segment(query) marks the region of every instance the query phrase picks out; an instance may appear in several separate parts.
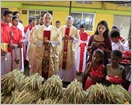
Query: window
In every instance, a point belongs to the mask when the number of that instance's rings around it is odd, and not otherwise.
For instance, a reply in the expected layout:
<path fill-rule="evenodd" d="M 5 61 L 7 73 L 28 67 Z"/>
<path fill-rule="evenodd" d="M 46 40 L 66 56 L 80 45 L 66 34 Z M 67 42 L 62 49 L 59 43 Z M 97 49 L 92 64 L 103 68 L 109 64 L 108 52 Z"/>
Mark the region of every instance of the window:
<path fill-rule="evenodd" d="M 128 39 L 129 32 L 131 20 L 131 16 L 115 15 L 114 16 L 114 24 L 113 25 L 117 26 L 119 29 L 122 37 L 126 40 Z"/>
<path fill-rule="evenodd" d="M 76 1 L 77 4 L 92 4 L 92 1 Z"/>
<path fill-rule="evenodd" d="M 37 23 L 38 25 L 40 15 L 44 14 L 43 15 L 46 13 L 50 13 L 52 16 L 52 11 L 47 11 L 35 10 L 29 10 L 29 18 L 32 17 L 36 17 Z"/>
<path fill-rule="evenodd" d="M 89 31 L 93 31 L 94 23 L 95 14 L 93 13 L 71 13 L 71 15 L 74 19 L 73 26 L 75 26 L 78 30 L 81 24 L 84 24 L 85 25 L 85 29 Z"/>

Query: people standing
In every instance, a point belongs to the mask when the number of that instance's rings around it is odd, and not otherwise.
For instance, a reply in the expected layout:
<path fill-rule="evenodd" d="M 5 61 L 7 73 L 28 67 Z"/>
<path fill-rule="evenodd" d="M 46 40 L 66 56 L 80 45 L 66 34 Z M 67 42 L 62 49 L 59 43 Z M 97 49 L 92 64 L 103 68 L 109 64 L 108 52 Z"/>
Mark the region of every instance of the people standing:
<path fill-rule="evenodd" d="M 24 28 L 25 38 L 26 41 L 25 42 L 26 49 L 25 60 L 29 61 L 27 60 L 29 60 L 28 57 L 28 52 L 30 43 L 29 39 L 30 41 L 30 31 L 31 31 L 34 26 L 35 28 L 36 22 L 36 18 L 35 17 L 31 17 L 30 19 L 29 17 L 29 25 Z"/>
<path fill-rule="evenodd" d="M 6 43 L 7 47 L 6 45 L 7 49 L 7 51 L 5 51 L 1 49 L 1 75 L 3 75 L 7 73 L 11 72 L 11 64 L 12 60 L 11 55 L 11 49 L 12 49 L 15 47 L 11 44 L 10 43 L 11 30 L 11 26 L 10 28 L 9 24 L 12 20 L 12 12 L 8 10 L 5 10 L 3 13 L 3 22 L 1 22 L 1 44 Z M 8 59 L 3 59 L 4 57 Z"/>
<path fill-rule="evenodd" d="M 18 11 L 14 11 L 13 13 L 13 17 L 14 16 L 18 17 L 19 20 L 18 21 L 22 24 L 23 24 L 22 20 L 20 20 L 19 16 L 20 18 L 20 13 Z"/>
<path fill-rule="evenodd" d="M 39 24 L 40 26 L 44 25 L 44 15 L 42 15 L 44 14 L 40 15 L 39 20 Z"/>
<path fill-rule="evenodd" d="M 12 70 L 17 69 L 21 70 L 22 68 L 22 62 L 23 64 L 22 59 L 22 50 L 21 52 L 22 44 L 22 33 L 20 29 L 18 27 L 17 29 L 19 19 L 15 16 L 13 16 L 12 21 L 11 32 L 12 30 L 11 42 L 15 47 L 15 48 L 11 50 L 12 60 Z"/>
<path fill-rule="evenodd" d="M 24 43 L 25 41 L 24 28 L 23 23 L 20 19 L 20 13 L 18 11 L 14 11 L 13 14 L 14 17 L 15 15 L 18 19 L 18 23 L 17 27 L 21 30 L 22 34 L 22 46 L 24 47 L 21 48 L 22 56 L 22 68 L 21 70 L 23 73 L 24 69 L 24 53 L 26 53 L 26 47 Z"/>
<path fill-rule="evenodd" d="M 35 44 L 36 46 L 34 55 L 34 59 L 32 63 L 32 60 L 31 62 L 29 57 L 29 63 L 30 62 L 32 67 L 31 68 L 31 73 L 33 74 L 37 72 L 41 75 L 46 79 L 47 79 L 58 72 L 59 68 L 58 54 L 56 48 L 60 43 L 61 41 L 61 37 L 59 33 L 57 31 L 56 27 L 55 27 L 51 25 L 52 19 L 52 15 L 50 13 L 46 13 L 44 16 L 44 25 L 35 29 L 32 33 L 32 39 L 30 41 L 31 44 Z M 27 54 L 29 55 L 33 52 L 29 53 Z"/>
<path fill-rule="evenodd" d="M 84 25 L 80 25 L 80 32 L 79 30 L 80 39 L 79 46 L 77 50 L 76 59 L 76 69 L 78 73 L 83 73 L 86 67 L 86 60 L 87 56 L 86 58 L 87 50 L 87 46 L 89 41 L 90 35 L 86 33 L 88 32 L 85 32 L 85 26 Z"/>
<path fill-rule="evenodd" d="M 55 24 L 56 28 L 58 28 L 59 30 L 60 25 L 60 21 L 58 19 Z"/>
<path fill-rule="evenodd" d="M 118 31 L 114 30 L 115 31 L 111 31 L 110 35 L 112 43 L 112 50 L 117 50 L 124 51 L 125 50 L 124 45 L 120 40 L 120 33 Z"/>
<path fill-rule="evenodd" d="M 104 65 L 107 65 L 108 63 L 108 58 L 110 57 L 110 53 L 112 50 L 111 41 L 109 37 L 109 32 L 108 25 L 106 21 L 103 20 L 98 23 L 95 33 L 94 34 L 94 35 L 91 36 L 89 40 L 88 49 L 89 57 L 88 62 L 92 60 L 92 56 L 95 49 L 96 50 L 98 48 L 102 49 L 104 52 Z"/>
<path fill-rule="evenodd" d="M 30 43 L 28 53 L 28 57 L 30 62 L 28 63 L 30 70 L 29 68 L 30 72 L 29 74 L 31 74 L 31 71 L 33 70 L 31 70 L 33 66 L 32 66 L 34 61 L 34 57 L 33 57 L 35 52 L 36 46 L 35 44 L 31 43 L 30 42 L 32 39 L 33 38 L 35 37 L 32 35 L 32 34 L 36 28 L 40 27 L 44 25 L 44 15 L 40 15 L 39 20 L 39 24 L 34 26 L 30 32 L 30 37 L 29 42 Z M 29 72 L 29 71 L 28 70 L 28 72 Z"/>
<path fill-rule="evenodd" d="M 69 16 L 67 16 L 66 19 L 66 25 L 61 26 L 58 31 L 59 31 L 62 37 L 62 41 L 61 46 L 62 47 L 59 55 L 60 63 L 59 67 L 60 69 L 58 73 L 58 74 L 63 81 L 64 83 L 68 84 L 75 79 L 76 75 L 75 64 L 75 54 L 77 50 L 77 49 L 79 46 L 79 39 L 80 41 L 79 34 L 77 28 L 76 28 L 72 25 L 73 23 L 73 17 Z"/>
<path fill-rule="evenodd" d="M 98 83 L 102 83 L 102 85 L 105 79 L 106 71 L 105 70 L 105 66 L 103 65 L 104 55 L 103 51 L 99 50 L 101 49 L 96 49 L 98 50 L 95 50 L 92 57 L 92 61 L 87 63 L 87 66 L 84 73 L 82 81 L 83 86 L 84 90 L 87 90 L 90 86 L 95 84 Z"/>
<path fill-rule="evenodd" d="M 124 83 L 125 79 L 126 79 L 124 67 L 121 65 L 120 64 L 121 58 L 122 60 L 122 55 L 121 51 L 117 50 L 113 50 L 111 53 L 111 64 L 107 64 L 106 67 L 106 80 L 105 85 L 108 86 L 112 84 L 112 83 L 116 84 L 120 84 Z"/>

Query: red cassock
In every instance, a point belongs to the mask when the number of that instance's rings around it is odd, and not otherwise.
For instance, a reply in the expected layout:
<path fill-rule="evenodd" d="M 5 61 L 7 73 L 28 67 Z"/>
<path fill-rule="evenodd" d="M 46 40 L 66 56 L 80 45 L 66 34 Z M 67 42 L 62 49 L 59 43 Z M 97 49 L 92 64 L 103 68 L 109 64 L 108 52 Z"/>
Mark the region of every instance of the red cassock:
<path fill-rule="evenodd" d="M 20 29 L 16 27 L 12 26 L 11 25 L 11 29 L 13 33 L 13 37 L 12 41 L 13 39 L 13 44 L 19 44 L 21 42 L 22 38 L 22 33 Z"/>
<path fill-rule="evenodd" d="M 83 70 L 82 71 L 83 65 L 84 58 L 83 60 L 84 56 L 84 52 L 86 44 L 87 43 L 80 43 L 80 59 L 79 68 L 79 72 L 80 72 L 84 71 Z M 80 40 L 85 41 L 87 41 L 89 35 L 85 32 L 83 33 L 80 32 Z"/>
<path fill-rule="evenodd" d="M 10 39 L 11 31 L 11 26 L 10 28 L 9 24 L 3 23 L 1 23 L 1 34 L 2 32 L 1 41 L 3 43 L 10 43 Z"/>
<path fill-rule="evenodd" d="M 12 69 L 17 69 L 15 68 L 21 69 L 22 67 L 21 68 L 22 62 L 22 56 L 24 59 L 24 57 L 20 48 L 16 48 L 11 50 L 12 60 Z M 20 29 L 14 26 L 11 26 L 11 30 L 13 34 L 12 33 L 11 43 L 13 44 L 17 44 L 17 46 L 20 42 L 21 44 L 22 37 L 22 33 Z M 14 60 L 19 59 L 19 63 L 15 63 L 17 62 Z"/>
<path fill-rule="evenodd" d="M 9 24 L 3 23 L 1 23 L 1 34 L 2 32 L 1 41 L 2 43 L 6 43 L 10 44 L 10 40 L 11 30 L 11 26 L 10 28 Z M 8 48 L 8 52 L 12 51 L 10 50 L 12 49 Z"/>
<path fill-rule="evenodd" d="M 25 27 L 24 28 L 24 33 L 26 33 L 29 28 L 30 32 L 33 27 L 34 26 L 29 25 Z"/>

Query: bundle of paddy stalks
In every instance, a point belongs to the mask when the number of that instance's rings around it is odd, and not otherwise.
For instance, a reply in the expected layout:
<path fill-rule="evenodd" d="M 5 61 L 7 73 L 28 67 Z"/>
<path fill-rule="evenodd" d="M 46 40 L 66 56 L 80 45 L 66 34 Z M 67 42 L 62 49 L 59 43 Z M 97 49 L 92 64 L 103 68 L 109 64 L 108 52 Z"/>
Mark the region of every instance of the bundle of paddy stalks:
<path fill-rule="evenodd" d="M 10 95 L 5 95 L 1 97 L 1 104 L 11 104 L 12 102 L 12 96 Z"/>
<path fill-rule="evenodd" d="M 27 77 L 19 83 L 16 88 L 20 91 L 25 90 L 23 89 L 30 90 L 29 87 L 31 83 L 30 84 L 31 78 L 29 77 Z"/>
<path fill-rule="evenodd" d="M 14 72 L 10 72 L 4 75 L 2 75 L 1 80 L 1 92 L 5 94 L 7 94 L 13 90 L 14 90 L 17 84 L 16 79 L 15 81 L 15 77 L 13 73 Z"/>
<path fill-rule="evenodd" d="M 24 89 L 31 90 L 36 90 L 40 88 L 42 84 L 42 81 L 44 81 L 44 78 L 42 77 L 37 73 L 34 73 L 36 74 L 29 76 L 31 77 L 26 77 L 25 79 L 21 81 L 17 88 L 21 91 Z"/>
<path fill-rule="evenodd" d="M 12 104 L 27 104 L 32 103 L 35 97 L 32 93 L 32 92 L 25 90 L 25 89 L 20 92 L 16 89 L 12 94 Z"/>
<path fill-rule="evenodd" d="M 86 91 L 85 105 L 86 104 L 113 104 L 114 102 L 114 98 L 111 92 L 112 91 L 110 91 L 105 87 L 107 86 L 104 86 L 101 84 L 96 83 L 96 84 L 89 87 Z"/>
<path fill-rule="evenodd" d="M 44 78 L 37 73 L 33 74 L 35 75 L 31 75 L 30 79 L 31 77 L 31 79 L 29 87 L 31 90 L 35 90 L 40 89 L 41 86 L 43 81 L 44 81 Z"/>
<path fill-rule="evenodd" d="M 82 88 L 82 84 L 75 79 L 73 82 L 71 82 L 65 90 L 63 94 L 63 103 L 66 104 L 83 104 L 84 102 L 85 97 L 85 93 Z"/>
<path fill-rule="evenodd" d="M 109 92 L 110 91 L 114 98 L 114 103 L 117 104 L 123 104 L 127 102 L 131 103 L 131 96 L 129 92 L 120 85 L 116 85 L 112 84 L 112 85 L 108 87 Z"/>
<path fill-rule="evenodd" d="M 15 69 L 11 72 L 14 74 L 16 82 L 18 83 L 25 79 L 26 77 L 20 70 L 16 69 Z"/>
<path fill-rule="evenodd" d="M 44 100 L 39 99 L 37 103 L 35 104 L 62 104 L 62 100 L 61 100 L 57 98 L 55 99 L 47 98 Z"/>
<path fill-rule="evenodd" d="M 51 98 L 51 99 L 55 99 L 57 97 L 62 97 L 62 93 L 63 89 L 62 85 L 62 81 L 59 76 L 55 75 L 51 76 L 53 77 L 47 79 L 44 83 L 39 90 L 40 90 L 39 93 L 42 99 Z"/>

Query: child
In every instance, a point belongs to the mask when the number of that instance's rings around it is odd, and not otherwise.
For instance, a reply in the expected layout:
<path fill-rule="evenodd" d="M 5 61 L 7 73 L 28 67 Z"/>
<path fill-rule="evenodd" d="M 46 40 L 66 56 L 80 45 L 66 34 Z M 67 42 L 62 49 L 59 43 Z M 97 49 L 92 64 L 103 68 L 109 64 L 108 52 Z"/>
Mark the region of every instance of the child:
<path fill-rule="evenodd" d="M 117 50 L 124 51 L 125 50 L 124 47 L 123 43 L 120 41 L 120 34 L 117 30 L 113 30 L 110 34 L 110 35 L 112 42 L 112 50 Z"/>
<path fill-rule="evenodd" d="M 106 75 L 107 73 L 105 85 L 109 86 L 110 85 L 113 83 L 116 84 L 124 83 L 123 82 L 125 79 L 125 71 L 123 66 L 121 65 L 120 64 L 121 58 L 122 60 L 122 55 L 121 51 L 117 50 L 113 50 L 111 53 L 111 64 L 107 64 L 106 67 Z"/>
<path fill-rule="evenodd" d="M 84 73 L 83 79 L 82 82 L 84 90 L 86 90 L 92 85 L 97 83 L 95 82 L 102 83 L 103 83 L 103 81 L 105 77 L 105 68 L 103 64 L 104 55 L 103 51 L 102 51 L 98 49 L 96 50 L 95 50 L 92 57 L 92 61 L 87 64 L 86 69 Z"/>

